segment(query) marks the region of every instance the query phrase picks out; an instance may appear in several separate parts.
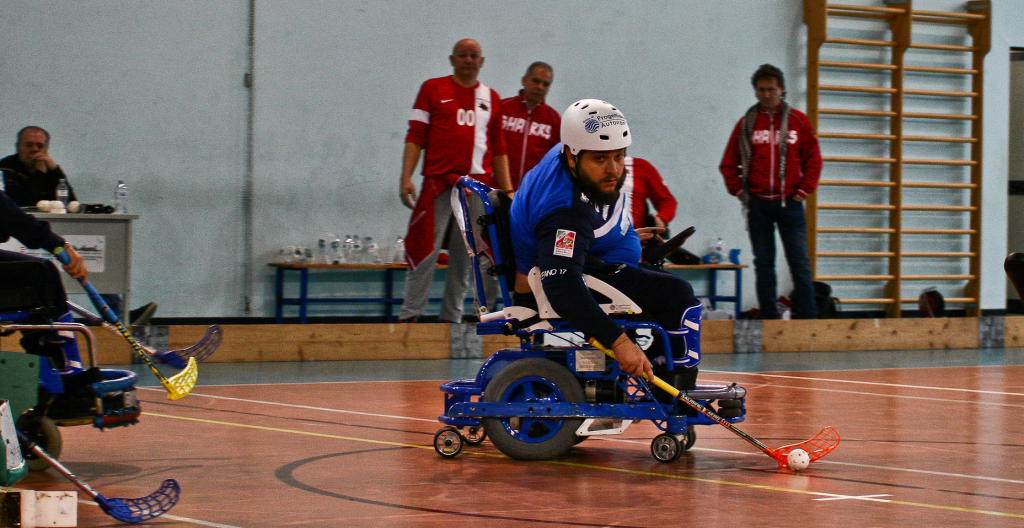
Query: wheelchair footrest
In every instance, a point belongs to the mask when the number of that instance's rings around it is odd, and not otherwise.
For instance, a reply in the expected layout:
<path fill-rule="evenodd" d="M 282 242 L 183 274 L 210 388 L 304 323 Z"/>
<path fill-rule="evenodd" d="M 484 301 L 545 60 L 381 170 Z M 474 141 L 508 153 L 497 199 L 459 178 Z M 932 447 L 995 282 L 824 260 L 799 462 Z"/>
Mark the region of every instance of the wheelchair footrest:
<path fill-rule="evenodd" d="M 685 394 L 692 399 L 699 400 L 726 400 L 743 399 L 746 395 L 746 389 L 734 383 L 730 385 L 699 385 L 694 389 L 684 391 Z"/>
<path fill-rule="evenodd" d="M 440 387 L 441 391 L 450 394 L 456 394 L 474 396 L 478 396 L 483 393 L 483 389 L 477 384 L 475 379 L 463 379 L 461 380 L 456 380 L 442 384 Z"/>

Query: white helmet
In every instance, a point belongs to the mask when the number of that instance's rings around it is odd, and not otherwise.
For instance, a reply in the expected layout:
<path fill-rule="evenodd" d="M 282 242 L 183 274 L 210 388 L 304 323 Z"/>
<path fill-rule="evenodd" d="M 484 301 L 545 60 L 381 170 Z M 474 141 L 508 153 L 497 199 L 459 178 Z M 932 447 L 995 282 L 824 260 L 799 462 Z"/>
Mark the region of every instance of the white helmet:
<path fill-rule="evenodd" d="M 583 99 L 572 104 L 563 114 L 560 131 L 563 144 L 568 146 L 572 155 L 578 155 L 581 150 L 604 151 L 623 149 L 631 145 L 631 136 L 626 119 L 619 110 L 607 102 L 595 99 Z"/>

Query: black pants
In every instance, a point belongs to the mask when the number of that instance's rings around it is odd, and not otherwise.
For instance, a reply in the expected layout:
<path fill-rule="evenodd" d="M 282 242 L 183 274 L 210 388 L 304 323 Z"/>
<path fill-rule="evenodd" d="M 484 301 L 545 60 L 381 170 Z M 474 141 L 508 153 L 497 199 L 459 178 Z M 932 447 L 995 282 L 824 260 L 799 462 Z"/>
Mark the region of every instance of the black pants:
<path fill-rule="evenodd" d="M 606 283 L 620 291 L 636 303 L 642 309 L 637 319 L 657 323 L 667 330 L 680 330 L 683 312 L 689 307 L 699 304 L 694 295 L 692 286 L 688 282 L 677 276 L 669 273 L 641 268 L 624 267 L 618 270 L 611 269 L 587 270 L 588 274 Z"/>

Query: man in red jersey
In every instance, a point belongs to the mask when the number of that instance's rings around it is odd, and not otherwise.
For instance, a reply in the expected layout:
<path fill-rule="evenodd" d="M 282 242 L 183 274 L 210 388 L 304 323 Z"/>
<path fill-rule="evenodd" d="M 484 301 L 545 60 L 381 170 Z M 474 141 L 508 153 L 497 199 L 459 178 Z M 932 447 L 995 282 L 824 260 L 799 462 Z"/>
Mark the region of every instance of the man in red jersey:
<path fill-rule="evenodd" d="M 461 322 L 465 295 L 471 267 L 458 227 L 448 230 L 453 217 L 450 201 L 450 190 L 459 177 L 468 175 L 492 187 L 511 193 L 506 152 L 498 116 L 500 101 L 498 93 L 476 80 L 484 61 L 479 43 L 465 38 L 456 43 L 449 58 L 454 71 L 452 75 L 428 80 L 421 86 L 412 110 L 404 151 L 399 194 L 404 204 L 413 209 L 406 238 L 406 260 L 410 268 L 406 276 L 404 302 L 399 316 L 401 321 L 414 321 L 424 313 L 437 258 L 446 241 L 449 251 L 448 278 L 440 314 L 441 321 Z M 411 177 L 423 153 L 423 184 L 418 196 Z M 496 291 L 492 280 L 488 280 L 487 290 Z"/>
<path fill-rule="evenodd" d="M 560 142 L 560 129 L 561 117 L 557 111 L 544 102 L 553 80 L 553 69 L 549 64 L 537 61 L 529 66 L 521 81 L 523 88 L 517 96 L 505 99 L 501 102 L 502 128 L 509 159 L 509 172 L 513 188 L 518 189 L 524 175 L 535 166 L 551 148 Z"/>
<path fill-rule="evenodd" d="M 677 202 L 665 184 L 660 174 L 651 163 L 643 159 L 631 156 L 625 158 L 626 178 L 622 191 L 627 194 L 626 206 L 630 208 L 630 213 L 634 228 L 653 227 L 666 228 L 675 216 Z M 654 205 L 655 215 L 648 215 L 646 204 L 648 200 Z M 653 218 L 653 224 L 648 226 L 648 218 Z"/>
<path fill-rule="evenodd" d="M 751 80 L 758 103 L 750 108 L 734 129 L 724 154 L 720 167 L 729 193 L 737 196 L 743 201 L 754 257 L 756 288 L 762 319 L 777 319 L 777 285 L 775 267 L 775 229 L 777 225 L 794 284 L 792 299 L 794 318 L 816 318 L 811 272 L 807 251 L 806 221 L 802 203 L 817 187 L 822 165 L 818 142 L 806 115 L 788 106 L 784 101 L 785 85 L 782 70 L 765 63 L 754 74 Z"/>

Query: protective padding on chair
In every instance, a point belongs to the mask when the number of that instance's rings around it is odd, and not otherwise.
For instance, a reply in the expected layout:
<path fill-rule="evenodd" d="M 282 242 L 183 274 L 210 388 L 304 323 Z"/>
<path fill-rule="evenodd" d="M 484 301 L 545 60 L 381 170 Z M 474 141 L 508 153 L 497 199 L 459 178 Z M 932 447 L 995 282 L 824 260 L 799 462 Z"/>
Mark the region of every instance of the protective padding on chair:
<path fill-rule="evenodd" d="M 0 399 L 0 486 L 12 486 L 27 475 L 28 467 L 21 455 L 21 450 L 14 424 L 10 406 L 6 400 Z"/>
<path fill-rule="evenodd" d="M 21 312 L 34 312 L 44 319 L 55 319 L 67 311 L 65 294 L 58 271 L 51 263 L 41 261 L 26 260 L 0 262 L 0 313 Z"/>
<path fill-rule="evenodd" d="M 667 332 L 672 342 L 673 358 L 674 365 L 678 367 L 694 367 L 700 362 L 701 355 L 700 340 L 701 318 L 703 309 L 702 305 L 698 304 L 686 309 L 683 313 L 680 330 L 671 330 Z"/>
<path fill-rule="evenodd" d="M 37 404 L 40 379 L 40 357 L 19 352 L 0 352 L 0 399 L 9 400 L 11 411 L 15 419 L 28 409 L 33 407 Z"/>

